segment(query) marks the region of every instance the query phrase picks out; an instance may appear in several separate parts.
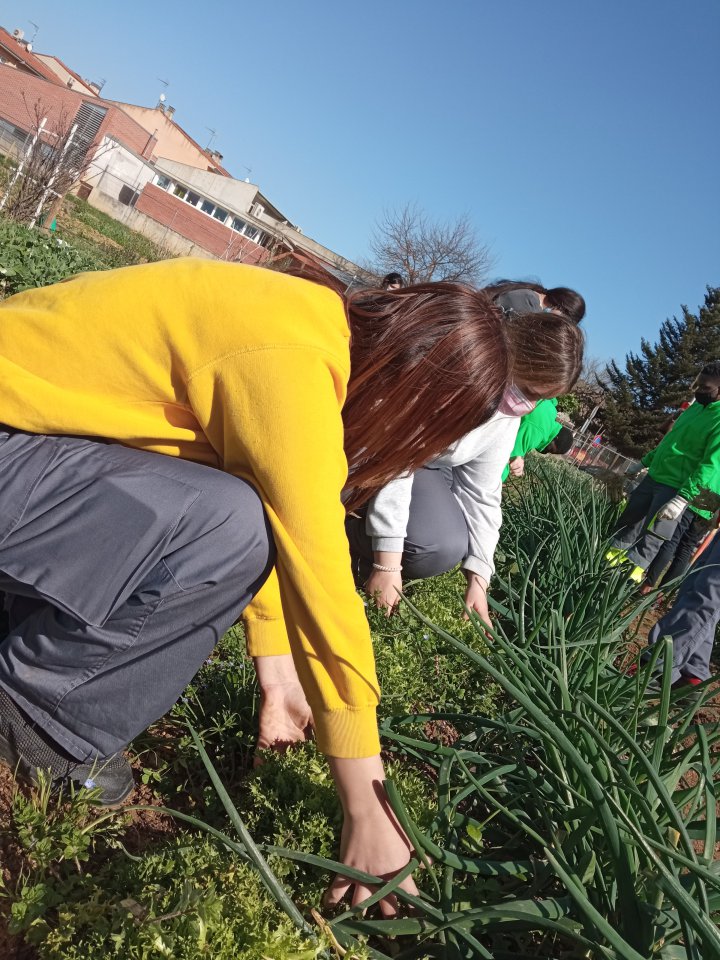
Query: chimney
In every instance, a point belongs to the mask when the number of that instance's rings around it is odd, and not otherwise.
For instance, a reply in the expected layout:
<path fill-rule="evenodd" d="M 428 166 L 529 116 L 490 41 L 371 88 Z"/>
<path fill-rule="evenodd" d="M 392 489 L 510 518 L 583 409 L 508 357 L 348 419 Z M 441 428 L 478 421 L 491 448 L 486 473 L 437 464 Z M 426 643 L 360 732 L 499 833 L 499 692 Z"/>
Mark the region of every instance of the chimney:
<path fill-rule="evenodd" d="M 172 120 L 174 116 L 175 110 L 176 109 L 172 106 L 168 106 L 165 110 L 166 117 L 170 120 Z"/>
<path fill-rule="evenodd" d="M 223 159 L 223 155 L 217 151 L 210 151 L 210 157 L 211 161 L 219 165 Z"/>

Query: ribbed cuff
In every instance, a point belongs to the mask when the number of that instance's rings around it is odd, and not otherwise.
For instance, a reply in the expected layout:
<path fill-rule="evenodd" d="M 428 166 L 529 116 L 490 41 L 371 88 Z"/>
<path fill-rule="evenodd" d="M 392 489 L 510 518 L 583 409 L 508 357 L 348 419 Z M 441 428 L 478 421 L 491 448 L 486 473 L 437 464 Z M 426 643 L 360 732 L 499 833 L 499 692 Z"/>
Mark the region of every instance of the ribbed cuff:
<path fill-rule="evenodd" d="M 380 746 L 375 706 L 355 709 L 347 707 L 333 710 L 323 710 L 317 707 L 313 707 L 313 716 L 316 739 L 319 749 L 325 754 L 332 757 L 356 759 L 377 755 L 380 751 Z"/>
<path fill-rule="evenodd" d="M 484 578 L 489 583 L 494 572 L 494 568 L 484 560 L 478 557 L 468 556 L 463 561 L 461 565 L 463 570 L 467 570 Z"/>
<path fill-rule="evenodd" d="M 402 553 L 404 549 L 404 537 L 372 537 L 372 545 L 373 551 L 380 552 L 389 552 Z"/>
<path fill-rule="evenodd" d="M 250 657 L 290 654 L 291 650 L 285 622 L 281 619 L 247 619 L 243 621 L 245 629 L 247 644 L 247 652 Z"/>

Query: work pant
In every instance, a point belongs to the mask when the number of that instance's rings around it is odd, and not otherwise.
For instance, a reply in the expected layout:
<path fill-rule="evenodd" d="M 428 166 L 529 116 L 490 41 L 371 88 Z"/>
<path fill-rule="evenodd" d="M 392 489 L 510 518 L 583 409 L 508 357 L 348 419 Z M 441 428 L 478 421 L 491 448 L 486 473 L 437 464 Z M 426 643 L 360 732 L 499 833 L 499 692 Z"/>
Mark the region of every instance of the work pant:
<path fill-rule="evenodd" d="M 77 760 L 111 756 L 172 706 L 178 696 L 265 580 L 274 562 L 274 546 L 259 497 L 248 484 L 224 472 L 176 458 L 81 439 L 0 432 L 0 591 L 5 594 L 10 633 L 0 641 L 0 685 L 45 732 Z"/>
<path fill-rule="evenodd" d="M 668 635 L 673 638 L 673 658 L 672 681 L 677 681 L 682 676 L 691 676 L 705 681 L 710 675 L 710 662 L 717 624 L 720 617 L 720 540 L 716 540 L 699 559 L 682 584 L 674 605 L 653 627 L 649 639 L 651 644 Z"/>
<path fill-rule="evenodd" d="M 670 540 L 664 541 L 646 573 L 647 582 L 654 586 L 665 584 L 685 574 L 689 568 L 695 553 L 710 529 L 710 521 L 691 510 L 685 510 L 678 522 L 674 533 Z"/>
<path fill-rule="evenodd" d="M 451 473 L 442 469 L 426 467 L 418 470 L 414 475 L 408 525 L 404 543 L 402 563 L 404 577 L 408 579 L 423 579 L 447 572 L 468 555 L 469 535 L 465 517 L 451 490 Z M 373 558 L 372 538 L 366 533 L 364 517 L 349 517 L 346 526 L 357 584 L 362 585 L 370 575 Z"/>
<path fill-rule="evenodd" d="M 646 476 L 632 494 L 626 507 L 616 524 L 612 539 L 612 548 L 627 550 L 628 559 L 635 565 L 646 571 L 666 540 L 670 538 L 674 531 L 674 523 L 662 521 L 662 537 L 648 527 L 661 507 L 678 494 L 677 490 L 667 485 L 659 483 Z"/>

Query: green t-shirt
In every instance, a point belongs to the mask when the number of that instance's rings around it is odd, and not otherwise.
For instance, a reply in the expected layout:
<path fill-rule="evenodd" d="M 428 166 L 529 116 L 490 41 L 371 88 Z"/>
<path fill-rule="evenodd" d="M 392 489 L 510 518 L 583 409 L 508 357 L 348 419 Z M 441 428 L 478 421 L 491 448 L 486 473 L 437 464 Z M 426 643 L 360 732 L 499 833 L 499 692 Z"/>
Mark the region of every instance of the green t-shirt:
<path fill-rule="evenodd" d="M 510 459 L 520 456 L 524 457 L 530 450 L 541 450 L 548 446 L 555 438 L 562 428 L 562 424 L 557 421 L 557 398 L 540 400 L 531 412 L 522 417 Z M 502 483 L 506 480 L 509 474 L 509 463 L 503 472 Z"/>
<path fill-rule="evenodd" d="M 691 503 L 691 509 L 709 519 L 712 515 L 709 511 L 692 507 L 691 501 L 704 489 L 720 495 L 720 400 L 704 406 L 695 402 L 677 418 L 673 426 L 657 446 L 642 458 L 642 463 L 648 467 L 649 476 L 655 481 L 675 488 L 679 494 Z"/>

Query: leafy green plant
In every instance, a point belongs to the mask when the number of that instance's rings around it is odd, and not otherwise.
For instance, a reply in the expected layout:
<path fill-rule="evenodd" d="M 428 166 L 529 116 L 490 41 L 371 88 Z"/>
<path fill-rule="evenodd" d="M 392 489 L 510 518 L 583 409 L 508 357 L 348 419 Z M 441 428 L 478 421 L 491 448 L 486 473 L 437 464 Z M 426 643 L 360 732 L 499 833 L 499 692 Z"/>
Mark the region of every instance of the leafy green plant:
<path fill-rule="evenodd" d="M 64 241 L 0 218 L 0 293 L 5 297 L 30 288 L 43 286 L 60 281 L 78 273 L 103 268 L 97 258 L 78 251 Z"/>
<path fill-rule="evenodd" d="M 16 820 L 30 868 L 9 893 L 18 924 L 44 960 L 102 960 L 113 955 L 136 958 L 326 960 L 348 949 L 348 957 L 379 960 L 563 958 L 694 960 L 719 957 L 720 872 L 714 859 L 720 730 L 697 723 L 694 708 L 670 687 L 668 643 L 659 644 L 633 677 L 623 671 L 628 646 L 654 597 L 638 599 L 622 568 L 609 569 L 602 557 L 617 507 L 600 487 L 571 467 L 535 457 L 524 480 L 509 489 L 492 595 L 493 629 L 461 620 L 463 580 L 455 574 L 412 586 L 402 612 L 389 620 L 369 609 L 384 698 L 380 725 L 389 754 L 387 792 L 414 845 L 420 897 L 397 890 L 403 873 L 388 882 L 345 868 L 336 860 L 339 814 L 327 767 L 311 743 L 250 771 L 256 686 L 244 654 L 240 629 L 231 631 L 164 724 L 137 742 L 149 783 L 173 801 L 179 834 L 132 857 L 123 850 L 124 832 L 102 834 L 102 822 L 116 823 L 113 813 L 96 817 L 92 843 L 78 839 L 71 809 L 46 826 L 28 812 Z M 364 905 L 324 917 L 319 906 L 324 887 L 336 870 L 376 886 L 376 892 Z M 387 920 L 372 911 L 379 898 L 395 890 L 403 905 L 403 915 Z"/>
<path fill-rule="evenodd" d="M 615 509 L 594 487 L 575 475 L 541 470 L 533 475 L 504 535 L 506 577 L 493 587 L 496 628 L 484 653 L 435 626 L 414 609 L 429 628 L 505 690 L 508 708 L 491 719 L 469 712 L 446 716 L 462 735 L 451 747 L 432 742 L 422 733 L 422 716 L 386 720 L 381 730 L 401 755 L 409 755 L 435 769 L 435 817 L 429 834 L 413 823 L 390 788 L 398 812 L 422 857 L 431 858 L 439 892 L 423 914 L 399 921 L 346 917 L 340 922 L 346 933 L 376 936 L 412 935 L 444 956 L 530 957 L 568 948 L 581 955 L 632 960 L 651 956 L 697 958 L 720 956 L 720 937 L 713 919 L 720 906 L 720 882 L 713 864 L 717 820 L 714 782 L 718 775 L 720 732 L 694 723 L 695 708 L 670 689 L 670 642 L 656 648 L 651 659 L 633 678 L 617 668 L 629 629 L 653 599 L 636 600 L 622 570 L 607 570 L 602 560 L 607 522 Z M 665 665 L 661 684 L 653 686 L 661 656 Z M 474 628 L 485 637 L 485 627 L 474 617 Z M 414 957 L 415 944 L 397 956 Z"/>

